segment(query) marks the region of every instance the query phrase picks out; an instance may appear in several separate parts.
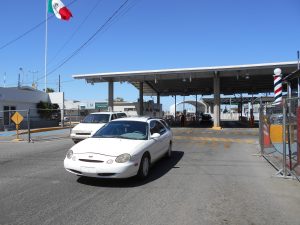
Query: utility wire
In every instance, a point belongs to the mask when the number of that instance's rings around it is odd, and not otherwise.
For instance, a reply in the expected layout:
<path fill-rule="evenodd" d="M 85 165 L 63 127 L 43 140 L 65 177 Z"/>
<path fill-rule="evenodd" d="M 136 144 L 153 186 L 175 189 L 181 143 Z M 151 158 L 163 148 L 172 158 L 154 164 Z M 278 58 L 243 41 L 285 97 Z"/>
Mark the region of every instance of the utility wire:
<path fill-rule="evenodd" d="M 138 4 L 137 3 L 141 2 L 141 0 L 137 0 L 133 1 L 129 6 L 128 4 L 127 8 L 124 8 L 123 12 L 120 12 L 110 23 L 104 31 L 105 32 L 107 30 L 114 24 L 123 16 L 134 7 Z"/>
<path fill-rule="evenodd" d="M 92 36 L 86 41 L 77 49 L 74 52 L 55 68 L 48 73 L 47 75 L 49 75 L 53 73 L 63 66 L 65 64 L 76 55 L 91 41 L 95 38 L 97 34 L 103 30 L 113 19 L 126 5 L 129 1 L 130 0 L 125 0 L 122 5 L 108 18 L 104 24 L 100 26 Z"/>
<path fill-rule="evenodd" d="M 49 18 L 43 20 L 43 21 L 34 26 L 20 35 L 10 41 L 9 41 L 3 45 L 1 47 L 0 45 L 0 50 L 4 49 L 5 48 L 19 40 L 28 34 L 32 32 L 38 28 L 42 25 L 46 23 L 46 21 L 52 19 L 54 16 L 54 14 L 51 15 L 47 17 Z M 73 0 L 70 4 L 66 5 L 69 6 L 73 4 L 73 3 L 77 1 L 78 0 Z"/>
<path fill-rule="evenodd" d="M 46 19 L 44 20 L 38 24 L 28 30 L 22 34 L 13 39 L 0 47 L 0 51 L 1 50 L 14 43 L 19 40 L 25 36 L 38 28 L 46 22 Z M 47 20 L 48 20 L 52 19 L 54 15 L 50 15 Z"/>
<path fill-rule="evenodd" d="M 74 37 L 76 34 L 87 20 L 92 14 L 94 11 L 103 0 L 97 0 L 96 4 L 94 5 L 93 6 L 91 10 L 90 10 L 88 14 L 79 25 L 76 29 L 71 35 L 68 39 L 56 53 L 54 57 L 50 60 L 49 61 L 47 64 L 48 65 L 52 63 L 57 57 L 61 52 L 69 43 Z"/>

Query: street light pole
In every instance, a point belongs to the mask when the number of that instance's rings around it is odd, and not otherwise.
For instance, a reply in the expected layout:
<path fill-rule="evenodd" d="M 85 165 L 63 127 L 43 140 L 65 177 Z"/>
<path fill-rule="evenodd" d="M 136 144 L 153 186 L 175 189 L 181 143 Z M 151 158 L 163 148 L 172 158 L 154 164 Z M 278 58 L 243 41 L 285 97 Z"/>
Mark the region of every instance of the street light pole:
<path fill-rule="evenodd" d="M 35 74 L 39 72 L 37 70 L 35 71 L 28 70 L 30 71 L 27 72 L 32 73 L 33 76 L 32 81 L 32 87 L 36 88 L 35 79 Z"/>

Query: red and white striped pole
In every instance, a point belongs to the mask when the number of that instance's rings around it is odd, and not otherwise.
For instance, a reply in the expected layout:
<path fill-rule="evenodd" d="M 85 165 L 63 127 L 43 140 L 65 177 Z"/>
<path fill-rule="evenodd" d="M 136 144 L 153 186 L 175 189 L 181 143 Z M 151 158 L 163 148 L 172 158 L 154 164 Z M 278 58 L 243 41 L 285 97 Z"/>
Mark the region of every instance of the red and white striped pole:
<path fill-rule="evenodd" d="M 280 68 L 276 68 L 274 71 L 274 76 L 273 74 L 274 80 L 274 96 L 275 100 L 274 101 L 274 105 L 278 105 L 282 103 L 282 77 L 281 70 Z"/>

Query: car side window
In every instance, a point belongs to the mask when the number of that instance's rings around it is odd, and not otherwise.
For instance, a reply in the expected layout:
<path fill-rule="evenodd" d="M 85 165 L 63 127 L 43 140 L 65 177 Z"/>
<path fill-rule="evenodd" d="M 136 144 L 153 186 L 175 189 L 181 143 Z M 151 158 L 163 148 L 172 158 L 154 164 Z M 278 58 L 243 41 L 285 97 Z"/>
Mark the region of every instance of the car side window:
<path fill-rule="evenodd" d="M 117 118 L 116 114 L 112 114 L 111 119 L 112 120 L 118 119 Z"/>
<path fill-rule="evenodd" d="M 124 118 L 128 116 L 124 113 L 117 113 L 117 117 L 120 118 Z"/>
<path fill-rule="evenodd" d="M 166 128 L 159 122 L 154 120 L 150 122 L 150 131 L 151 135 L 155 133 L 159 133 L 161 135 L 165 133 L 166 132 Z"/>
<path fill-rule="evenodd" d="M 156 125 L 155 121 L 150 121 L 150 133 L 151 135 L 155 133 L 157 133 L 156 130 L 156 126 L 154 125 Z"/>
<path fill-rule="evenodd" d="M 157 124 L 159 132 L 157 132 L 161 135 L 162 135 L 166 132 L 166 128 L 159 122 L 157 120 Z"/>
<path fill-rule="evenodd" d="M 160 120 L 161 123 L 169 130 L 170 130 L 170 128 L 167 122 L 163 120 Z"/>

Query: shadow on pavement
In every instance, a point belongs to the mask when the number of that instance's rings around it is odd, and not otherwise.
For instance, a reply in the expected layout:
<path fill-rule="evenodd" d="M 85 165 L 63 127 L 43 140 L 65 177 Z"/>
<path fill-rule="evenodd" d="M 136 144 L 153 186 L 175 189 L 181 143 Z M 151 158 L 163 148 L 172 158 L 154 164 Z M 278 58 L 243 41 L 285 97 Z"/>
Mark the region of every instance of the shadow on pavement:
<path fill-rule="evenodd" d="M 121 187 L 126 188 L 142 186 L 143 185 L 158 179 L 166 174 L 171 170 L 179 167 L 176 167 L 177 163 L 181 160 L 184 154 L 184 152 L 180 151 L 173 151 L 172 153 L 172 157 L 168 159 L 169 158 L 164 158 L 160 160 L 154 164 L 150 171 L 149 176 L 147 179 L 142 181 L 134 177 L 126 179 L 102 179 L 98 178 L 80 177 L 78 178 L 77 182 L 83 184 L 92 186 L 105 187 L 112 187 L 119 188 Z"/>

